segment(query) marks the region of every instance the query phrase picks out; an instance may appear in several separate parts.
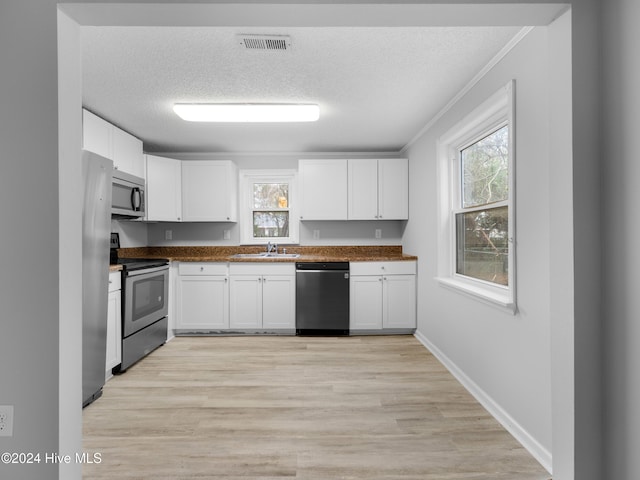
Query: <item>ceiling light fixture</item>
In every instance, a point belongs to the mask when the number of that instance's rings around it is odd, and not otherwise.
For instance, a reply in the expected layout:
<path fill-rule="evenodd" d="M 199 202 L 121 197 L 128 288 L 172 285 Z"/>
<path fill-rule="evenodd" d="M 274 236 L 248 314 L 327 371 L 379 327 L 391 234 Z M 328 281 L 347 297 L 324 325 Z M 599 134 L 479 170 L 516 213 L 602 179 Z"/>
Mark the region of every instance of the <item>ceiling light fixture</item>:
<path fill-rule="evenodd" d="M 173 108 L 176 114 L 186 121 L 201 122 L 306 122 L 317 121 L 319 117 L 319 106 L 314 104 L 202 104 L 174 104 Z"/>

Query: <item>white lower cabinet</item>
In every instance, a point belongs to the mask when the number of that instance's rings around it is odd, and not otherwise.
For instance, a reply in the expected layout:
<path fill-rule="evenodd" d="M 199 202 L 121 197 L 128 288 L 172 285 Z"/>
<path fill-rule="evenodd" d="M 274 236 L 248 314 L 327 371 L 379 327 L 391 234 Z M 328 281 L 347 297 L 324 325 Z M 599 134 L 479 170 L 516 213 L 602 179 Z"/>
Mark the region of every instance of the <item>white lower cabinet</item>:
<path fill-rule="evenodd" d="M 250 263 L 231 263 L 230 268 L 230 329 L 291 330 L 295 329 L 295 265 L 291 263 L 270 264 Z"/>
<path fill-rule="evenodd" d="M 382 290 L 382 276 L 356 276 L 350 272 L 350 330 L 377 330 L 382 329 L 382 312 L 383 314 L 382 301 L 383 297 Z"/>
<path fill-rule="evenodd" d="M 226 263 L 185 262 L 178 265 L 178 275 L 176 284 L 177 296 L 177 316 L 175 329 L 177 333 L 185 333 L 185 331 L 212 330 L 224 330 L 229 328 L 229 286 L 228 267 Z"/>
<path fill-rule="evenodd" d="M 112 368 L 121 363 L 121 331 L 122 327 L 121 322 L 121 273 L 119 272 L 110 272 L 109 277 L 108 305 L 107 314 L 107 328 L 106 351 L 105 374 L 105 379 L 111 378 Z"/>
<path fill-rule="evenodd" d="M 416 329 L 416 261 L 401 261 L 399 262 L 354 262 L 350 264 L 350 331 L 360 331 L 409 330 Z"/>

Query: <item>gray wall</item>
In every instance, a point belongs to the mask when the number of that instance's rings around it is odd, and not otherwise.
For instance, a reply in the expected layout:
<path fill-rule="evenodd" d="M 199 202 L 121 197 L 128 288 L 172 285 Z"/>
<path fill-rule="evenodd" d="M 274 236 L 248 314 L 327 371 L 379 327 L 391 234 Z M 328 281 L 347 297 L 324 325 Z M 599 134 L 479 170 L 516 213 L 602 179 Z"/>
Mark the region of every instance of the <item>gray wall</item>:
<path fill-rule="evenodd" d="M 640 347 L 640 290 L 638 284 L 638 272 L 640 268 L 640 224 L 637 219 L 640 200 L 640 163 L 638 159 L 638 134 L 640 127 L 640 97 L 637 92 L 640 81 L 640 58 L 638 54 L 640 9 L 638 0 L 608 0 L 603 6 L 604 29 L 603 84 L 603 118 L 602 125 L 605 135 L 602 160 L 602 173 L 604 180 L 604 213 L 601 228 L 604 235 L 603 247 L 605 307 L 603 318 L 603 331 L 605 342 L 605 419 L 606 473 L 602 478 L 615 479 L 640 479 Z"/>
<path fill-rule="evenodd" d="M 549 172 L 552 167 L 549 155 L 549 84 L 551 76 L 548 53 L 550 48 L 547 27 L 538 27 L 532 31 L 409 149 L 411 172 L 411 205 L 423 205 L 407 226 L 404 248 L 419 255 L 418 333 L 434 351 L 476 391 L 505 421 L 547 468 L 551 468 L 552 432 L 551 369 L 549 353 L 551 349 L 550 292 L 548 288 L 550 265 L 550 197 Z M 438 206 L 437 139 L 513 78 L 515 82 L 515 133 L 517 296 L 518 311 L 515 315 L 440 285 L 435 279 L 438 275 L 438 229 Z M 563 81 L 560 72 L 555 72 L 556 81 Z M 564 74 L 567 78 L 571 73 L 565 69 Z M 564 128 L 570 135 L 570 126 Z"/>
<path fill-rule="evenodd" d="M 0 214 L 3 235 L 0 243 L 0 307 L 0 404 L 15 405 L 14 438 L 0 438 L 0 452 L 58 451 L 58 385 L 59 291 L 58 158 L 58 133 L 56 41 L 56 9 L 54 1 L 39 1 L 39 8 L 19 0 L 7 0 L 0 5 L 0 67 L 2 71 L 0 85 Z M 40 464 L 27 467 L 0 464 L 0 478 L 56 478 L 57 466 Z"/>
<path fill-rule="evenodd" d="M 78 448 L 80 441 L 80 379 L 67 372 L 78 372 L 79 349 L 71 345 L 78 337 L 79 311 L 73 272 L 78 272 L 79 255 L 59 242 L 80 234 L 80 212 L 70 206 L 75 195 L 67 180 L 58 179 L 57 153 L 60 147 L 60 171 L 68 173 L 79 166 L 79 155 L 66 152 L 76 143 L 79 149 L 80 114 L 69 120 L 79 98 L 74 89 L 73 65 L 58 71 L 56 0 L 4 0 L 0 6 L 0 64 L 2 68 L 0 123 L 0 216 L 3 227 L 0 278 L 1 327 L 0 359 L 5 367 L 0 374 L 0 404 L 16 405 L 15 437 L 0 439 L 0 451 L 65 452 Z M 599 205 L 593 178 L 598 176 L 599 143 L 597 127 L 598 0 L 576 0 L 571 2 L 573 29 L 572 68 L 575 180 L 582 183 L 572 193 L 574 201 L 569 213 L 552 213 L 552 222 L 572 225 L 575 217 L 580 223 L 570 257 L 582 266 L 575 278 L 565 282 L 567 297 L 581 309 L 575 323 L 572 308 L 564 318 L 567 339 L 579 338 L 578 347 L 558 356 L 563 365 L 571 365 L 575 357 L 576 374 L 559 380 L 560 405 L 569 402 L 567 419 L 562 416 L 554 425 L 554 463 L 563 464 L 553 477 L 560 480 L 573 478 L 573 466 L 592 472 L 574 478 L 614 478 L 620 480 L 640 478 L 640 469 L 634 456 L 640 446 L 637 438 L 622 427 L 622 420 L 640 416 L 638 402 L 624 390 L 623 384 L 638 392 L 632 355 L 637 338 L 632 335 L 634 296 L 622 278 L 616 283 L 625 293 L 624 301 L 615 308 L 613 299 L 608 305 L 606 328 L 614 326 L 607 336 L 611 360 L 618 348 L 627 355 L 618 355 L 606 372 L 623 375 L 621 381 L 610 382 L 609 413 L 621 405 L 625 407 L 609 419 L 614 420 L 606 438 L 622 451 L 623 466 L 615 467 L 613 455 L 609 465 L 618 475 L 602 477 L 597 467 L 599 453 L 577 443 L 573 452 L 574 437 L 585 438 L 599 435 L 593 416 L 588 415 L 591 406 L 590 395 L 598 391 L 598 374 L 594 375 L 593 362 L 598 360 L 597 339 L 593 326 L 598 324 L 600 307 L 593 288 L 599 285 L 599 268 L 591 262 L 599 256 L 598 237 L 599 223 L 583 220 L 599 216 Z M 617 51 L 617 29 L 634 39 L 638 36 L 627 22 L 637 10 L 632 0 L 607 2 L 607 54 L 615 56 L 612 67 L 637 73 L 637 59 L 629 50 Z M 40 464 L 9 467 L 0 464 L 0 477 L 32 480 L 61 478 L 68 480 L 81 478 L 77 467 L 57 475 L 57 466 Z M 633 126 L 615 118 L 633 120 L 633 83 L 626 83 L 617 103 L 607 106 L 607 117 L 621 127 L 618 134 L 629 143 L 634 136 Z M 633 162 L 628 146 L 609 166 L 609 186 L 619 178 L 625 186 L 626 172 Z M 619 265 L 632 256 L 631 233 L 623 233 L 608 259 Z M 611 203 L 613 193 L 606 196 L 608 213 L 615 213 L 619 202 Z M 568 437 L 566 450 L 556 446 L 556 438 Z M 59 58 L 64 65 L 75 54 L 66 50 Z M 61 36 L 74 36 L 72 26 L 61 27 Z M 336 16 L 329 15 L 308 20 L 329 22 Z M 575 417 L 570 394 L 577 391 Z M 115 15 L 121 10 L 109 7 L 104 13 Z M 619 72 L 611 72 L 606 80 L 614 80 Z M 460 3 L 482 3 L 478 0 L 465 0 Z"/>

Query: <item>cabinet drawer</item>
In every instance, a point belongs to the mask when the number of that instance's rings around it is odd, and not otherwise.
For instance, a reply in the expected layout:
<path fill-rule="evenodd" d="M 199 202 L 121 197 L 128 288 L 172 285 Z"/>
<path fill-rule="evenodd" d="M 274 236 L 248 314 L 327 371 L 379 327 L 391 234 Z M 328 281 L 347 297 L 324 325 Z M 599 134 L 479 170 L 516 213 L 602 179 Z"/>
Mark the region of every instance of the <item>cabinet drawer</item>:
<path fill-rule="evenodd" d="M 350 262 L 350 274 L 352 275 L 398 275 L 405 274 L 409 275 L 416 274 L 416 261 L 385 261 L 383 262 Z"/>
<path fill-rule="evenodd" d="M 228 267 L 227 263 L 218 263 L 196 262 L 181 262 L 178 266 L 178 272 L 180 276 L 187 275 L 228 275 Z"/>
<path fill-rule="evenodd" d="M 250 262 L 244 263 L 240 263 L 232 262 L 230 265 L 230 275 L 295 275 L 295 263 L 291 262 L 273 263 Z"/>
<path fill-rule="evenodd" d="M 115 272 L 110 272 L 109 275 L 109 280 L 108 291 L 111 292 L 121 290 L 121 273 L 122 272 L 119 271 Z"/>

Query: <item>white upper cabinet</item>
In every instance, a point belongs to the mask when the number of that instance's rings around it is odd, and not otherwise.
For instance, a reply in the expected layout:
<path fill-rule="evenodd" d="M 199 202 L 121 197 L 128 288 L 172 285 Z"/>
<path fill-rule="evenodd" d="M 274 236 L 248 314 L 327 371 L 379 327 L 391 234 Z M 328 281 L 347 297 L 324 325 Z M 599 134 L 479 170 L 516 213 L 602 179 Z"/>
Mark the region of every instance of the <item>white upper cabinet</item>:
<path fill-rule="evenodd" d="M 349 180 L 348 199 L 348 219 L 353 220 L 403 220 L 408 219 L 408 159 L 349 159 L 348 164 L 348 176 Z"/>
<path fill-rule="evenodd" d="M 182 221 L 191 222 L 237 222 L 237 188 L 238 180 L 237 169 L 234 163 L 230 161 L 182 161 Z"/>
<path fill-rule="evenodd" d="M 112 159 L 112 130 L 113 126 L 104 120 L 90 112 L 83 109 L 83 149 L 90 151 L 110 159 Z"/>
<path fill-rule="evenodd" d="M 181 221 L 182 213 L 182 170 L 181 161 L 169 158 L 161 157 L 150 155 L 145 155 L 146 163 L 146 177 L 147 181 L 146 190 L 146 219 L 150 221 Z"/>
<path fill-rule="evenodd" d="M 350 160 L 348 162 L 348 176 L 349 180 L 348 197 L 348 218 L 351 220 L 371 220 L 378 219 L 378 164 L 376 160 L 364 159 Z"/>
<path fill-rule="evenodd" d="M 408 181 L 409 176 L 408 167 L 408 159 L 405 158 L 401 159 L 378 159 L 378 219 L 389 220 L 407 220 L 409 216 Z"/>
<path fill-rule="evenodd" d="M 299 179 L 301 208 L 300 215 L 300 220 L 347 220 L 347 205 L 348 175 L 347 160 L 299 160 Z"/>
<path fill-rule="evenodd" d="M 114 168 L 144 178 L 145 172 L 143 154 L 143 142 L 135 137 L 117 127 L 113 126 L 112 133 L 112 157 L 114 164 Z"/>
<path fill-rule="evenodd" d="M 83 149 L 96 153 L 110 159 L 114 162 L 114 168 L 136 176 L 144 178 L 145 172 L 143 153 L 143 142 L 135 137 L 88 111 L 83 108 Z"/>
<path fill-rule="evenodd" d="M 307 160 L 299 160 L 299 179 L 301 203 L 300 220 L 408 220 L 408 159 L 391 159 Z"/>

